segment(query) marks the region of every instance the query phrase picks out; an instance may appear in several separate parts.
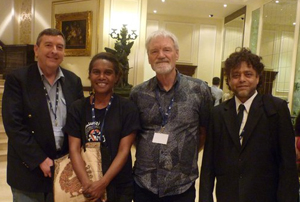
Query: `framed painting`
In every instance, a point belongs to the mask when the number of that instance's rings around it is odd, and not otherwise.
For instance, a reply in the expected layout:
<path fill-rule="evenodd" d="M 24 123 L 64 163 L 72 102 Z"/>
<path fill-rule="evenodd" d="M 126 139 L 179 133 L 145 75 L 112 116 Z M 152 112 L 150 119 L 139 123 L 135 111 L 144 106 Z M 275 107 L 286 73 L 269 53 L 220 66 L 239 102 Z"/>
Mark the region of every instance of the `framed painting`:
<path fill-rule="evenodd" d="M 65 56 L 90 56 L 91 54 L 91 21 L 92 13 L 91 11 L 87 11 L 85 12 L 69 13 L 61 14 L 57 14 L 55 15 L 56 23 L 56 28 L 62 31 L 66 39 Z"/>

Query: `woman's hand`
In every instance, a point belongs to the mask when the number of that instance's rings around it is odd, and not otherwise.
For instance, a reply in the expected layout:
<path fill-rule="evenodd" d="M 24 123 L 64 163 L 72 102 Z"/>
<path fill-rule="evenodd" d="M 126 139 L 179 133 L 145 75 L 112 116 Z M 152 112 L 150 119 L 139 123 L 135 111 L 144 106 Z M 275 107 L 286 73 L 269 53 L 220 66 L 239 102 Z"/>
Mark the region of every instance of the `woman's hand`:
<path fill-rule="evenodd" d="M 83 193 L 85 197 L 92 201 L 98 202 L 99 201 L 103 202 L 106 201 L 106 188 L 108 185 L 108 184 L 103 178 L 98 181 L 94 182 L 92 182 L 87 186 L 89 187 L 83 188 Z"/>

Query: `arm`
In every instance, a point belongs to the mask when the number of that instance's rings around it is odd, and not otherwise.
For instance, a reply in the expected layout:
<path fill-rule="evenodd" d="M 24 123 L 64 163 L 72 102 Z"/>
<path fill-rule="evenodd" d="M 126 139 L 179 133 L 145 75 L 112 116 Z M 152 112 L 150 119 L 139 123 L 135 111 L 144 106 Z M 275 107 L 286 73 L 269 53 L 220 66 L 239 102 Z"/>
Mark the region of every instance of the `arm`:
<path fill-rule="evenodd" d="M 48 163 L 45 165 L 43 163 L 48 157 L 41 148 L 35 137 L 31 132 L 32 129 L 31 126 L 39 123 L 34 123 L 30 124 L 33 118 L 29 116 L 30 111 L 24 111 L 30 109 L 28 101 L 25 96 L 26 92 L 24 89 L 24 82 L 16 76 L 11 74 L 6 75 L 5 87 L 2 102 L 2 110 L 3 122 L 5 129 L 7 135 L 9 139 L 9 144 L 13 147 L 16 154 L 24 164 L 28 169 L 32 170 L 40 166 L 45 176 L 49 174 L 50 167 L 46 166 L 47 165 L 51 165 L 54 163 L 47 160 Z"/>
<path fill-rule="evenodd" d="M 205 142 L 206 137 L 209 125 L 210 118 L 211 114 L 211 111 L 213 107 L 211 92 L 207 85 L 205 85 L 203 90 L 203 94 L 201 98 L 200 97 L 201 102 L 200 109 L 200 128 L 199 135 L 200 133 L 199 141 L 200 139 L 199 148 L 199 152 L 203 149 Z"/>
<path fill-rule="evenodd" d="M 81 139 L 69 135 L 68 137 L 69 141 L 69 153 L 72 165 L 75 173 L 81 183 L 83 187 L 83 190 L 85 190 L 89 187 L 92 182 L 89 179 L 85 169 L 85 164 L 82 158 L 81 153 Z"/>
<path fill-rule="evenodd" d="M 213 202 L 213 194 L 215 177 L 213 161 L 214 161 L 213 156 L 214 149 L 213 127 L 213 123 L 212 123 L 214 119 L 212 118 L 210 122 L 209 130 L 208 133 L 206 137 L 204 149 L 203 154 L 201 170 L 200 175 L 200 181 L 199 186 L 200 184 L 199 191 L 199 202 Z"/>
<path fill-rule="evenodd" d="M 203 148 L 205 143 L 206 135 L 206 131 L 205 127 L 200 127 L 200 136 L 199 141 L 200 139 L 199 146 L 199 153 Z"/>
<path fill-rule="evenodd" d="M 103 178 L 98 181 L 91 184 L 87 190 L 84 190 L 84 192 L 91 194 L 93 199 L 98 199 L 103 195 L 106 188 L 109 184 L 120 171 L 123 167 L 127 160 L 130 153 L 130 150 L 133 143 L 135 139 L 136 133 L 137 132 L 132 132 L 132 133 L 122 138 L 119 145 L 118 152 L 108 170 L 103 177 Z"/>
<path fill-rule="evenodd" d="M 277 148 L 279 152 L 278 156 L 279 160 L 279 184 L 277 193 L 278 201 L 288 202 L 297 201 L 299 185 L 297 173 L 296 163 L 295 146 L 295 137 L 290 117 L 290 113 L 286 102 L 282 102 L 278 107 L 278 114 L 279 118 L 278 123 L 278 148 Z"/>

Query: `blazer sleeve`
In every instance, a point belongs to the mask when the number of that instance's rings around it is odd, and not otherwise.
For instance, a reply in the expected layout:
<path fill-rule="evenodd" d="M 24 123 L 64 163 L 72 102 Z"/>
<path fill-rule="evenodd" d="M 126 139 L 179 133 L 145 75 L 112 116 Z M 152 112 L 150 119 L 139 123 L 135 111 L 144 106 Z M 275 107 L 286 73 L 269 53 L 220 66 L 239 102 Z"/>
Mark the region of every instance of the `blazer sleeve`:
<path fill-rule="evenodd" d="M 281 102 L 277 108 L 278 116 L 278 147 L 279 156 L 278 154 L 279 162 L 279 183 L 277 195 L 278 197 L 278 201 L 286 202 L 290 202 L 297 201 L 298 195 L 299 184 L 296 165 L 295 142 L 295 135 L 291 121 L 290 114 L 286 101 Z"/>
<path fill-rule="evenodd" d="M 17 76 L 13 74 L 8 74 L 6 78 L 3 96 L 2 101 L 2 110 L 3 122 L 8 139 L 8 146 L 13 148 L 13 152 L 17 153 L 10 155 L 14 155 L 18 154 L 16 158 L 20 158 L 25 166 L 32 170 L 39 166 L 39 164 L 45 160 L 47 156 L 43 151 L 33 136 L 30 132 L 28 127 L 29 121 L 27 117 L 25 112 L 26 108 L 24 105 L 25 101 L 25 92 L 23 82 Z"/>
<path fill-rule="evenodd" d="M 213 122 L 214 118 L 212 113 L 211 117 L 211 121 L 209 123 L 209 128 L 205 142 L 204 150 L 201 169 L 200 176 L 199 198 L 199 202 L 213 202 L 213 194 L 215 178 L 215 175 L 213 163 L 213 157 L 214 149 L 213 151 L 214 146 L 213 133 Z M 213 112 L 215 109 L 217 108 L 213 108 Z"/>

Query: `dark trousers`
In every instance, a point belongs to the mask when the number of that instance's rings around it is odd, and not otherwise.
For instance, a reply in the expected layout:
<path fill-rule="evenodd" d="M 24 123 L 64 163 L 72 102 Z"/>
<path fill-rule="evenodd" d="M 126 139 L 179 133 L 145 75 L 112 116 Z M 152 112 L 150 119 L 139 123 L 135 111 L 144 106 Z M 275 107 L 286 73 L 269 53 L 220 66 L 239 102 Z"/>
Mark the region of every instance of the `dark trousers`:
<path fill-rule="evenodd" d="M 195 184 L 192 185 L 188 190 L 181 194 L 169 196 L 161 197 L 161 198 L 156 194 L 152 193 L 152 192 L 140 187 L 140 186 L 135 183 L 134 188 L 134 202 L 195 202 Z"/>
<path fill-rule="evenodd" d="M 11 188 L 13 197 L 13 202 L 54 202 L 53 193 L 49 193 L 33 192 L 29 192 L 20 190 L 13 188 Z"/>

